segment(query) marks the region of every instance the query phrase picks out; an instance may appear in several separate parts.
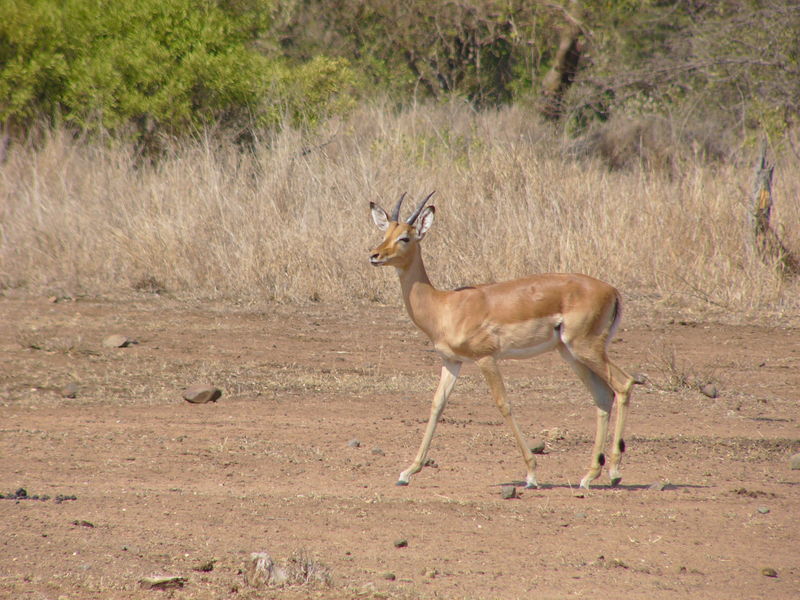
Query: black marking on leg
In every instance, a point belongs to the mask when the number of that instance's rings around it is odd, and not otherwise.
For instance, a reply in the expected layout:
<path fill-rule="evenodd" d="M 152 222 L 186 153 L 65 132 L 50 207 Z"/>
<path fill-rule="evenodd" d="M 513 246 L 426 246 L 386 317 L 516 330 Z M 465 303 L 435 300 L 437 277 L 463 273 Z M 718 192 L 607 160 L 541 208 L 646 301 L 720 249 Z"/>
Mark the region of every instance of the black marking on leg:
<path fill-rule="evenodd" d="M 620 439 L 618 444 L 618 448 L 620 453 L 624 453 L 625 452 L 626 446 L 624 440 L 625 439 Z"/>
<path fill-rule="evenodd" d="M 602 453 L 600 453 L 597 457 L 597 461 L 601 467 L 605 465 L 605 455 Z"/>

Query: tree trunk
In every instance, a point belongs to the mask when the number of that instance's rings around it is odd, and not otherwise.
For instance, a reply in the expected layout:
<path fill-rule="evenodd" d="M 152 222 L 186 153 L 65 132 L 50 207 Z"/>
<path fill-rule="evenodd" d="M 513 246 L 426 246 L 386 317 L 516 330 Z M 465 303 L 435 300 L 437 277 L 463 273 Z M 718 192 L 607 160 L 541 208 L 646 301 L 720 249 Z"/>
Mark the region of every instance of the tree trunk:
<path fill-rule="evenodd" d="M 800 260 L 786 248 L 772 227 L 770 221 L 773 202 L 771 192 L 771 186 L 774 169 L 774 165 L 770 165 L 766 158 L 766 146 L 763 145 L 760 158 L 755 171 L 752 209 L 749 216 L 756 250 L 759 256 L 764 262 L 776 265 L 783 275 L 795 275 L 800 274 Z"/>
<path fill-rule="evenodd" d="M 574 80 L 577 72 L 583 45 L 580 38 L 582 31 L 580 25 L 583 10 L 581 3 L 577 0 L 570 0 L 568 8 L 565 8 L 565 16 L 566 22 L 561 31 L 558 49 L 551 69 L 542 80 L 542 96 L 543 100 L 541 110 L 544 117 L 550 120 L 559 120 L 563 115 L 564 106 L 563 99 L 566 92 Z"/>

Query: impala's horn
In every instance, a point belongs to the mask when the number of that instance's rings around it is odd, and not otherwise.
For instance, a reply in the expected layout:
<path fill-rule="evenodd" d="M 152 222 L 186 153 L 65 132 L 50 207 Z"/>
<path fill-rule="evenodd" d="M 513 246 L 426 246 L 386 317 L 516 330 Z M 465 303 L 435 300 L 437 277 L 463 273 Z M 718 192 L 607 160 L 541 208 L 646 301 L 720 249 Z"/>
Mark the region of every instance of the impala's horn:
<path fill-rule="evenodd" d="M 405 191 L 399 199 L 393 211 L 391 216 L 391 220 L 395 222 L 399 221 L 399 216 L 401 207 L 404 199 L 406 195 Z"/>
<path fill-rule="evenodd" d="M 435 193 L 435 191 L 429 194 L 428 196 L 423 199 L 416 209 L 412 214 L 405 222 L 410 225 L 414 223 L 429 200 Z"/>

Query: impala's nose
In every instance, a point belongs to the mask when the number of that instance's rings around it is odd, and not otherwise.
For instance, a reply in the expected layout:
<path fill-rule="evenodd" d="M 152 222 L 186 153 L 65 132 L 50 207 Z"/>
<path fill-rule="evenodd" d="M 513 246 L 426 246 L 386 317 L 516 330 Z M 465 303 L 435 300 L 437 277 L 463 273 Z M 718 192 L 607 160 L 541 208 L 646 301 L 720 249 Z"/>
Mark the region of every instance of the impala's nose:
<path fill-rule="evenodd" d="M 370 263 L 374 266 L 380 266 L 382 262 L 380 258 L 380 254 L 378 253 L 373 253 L 370 257 Z"/>

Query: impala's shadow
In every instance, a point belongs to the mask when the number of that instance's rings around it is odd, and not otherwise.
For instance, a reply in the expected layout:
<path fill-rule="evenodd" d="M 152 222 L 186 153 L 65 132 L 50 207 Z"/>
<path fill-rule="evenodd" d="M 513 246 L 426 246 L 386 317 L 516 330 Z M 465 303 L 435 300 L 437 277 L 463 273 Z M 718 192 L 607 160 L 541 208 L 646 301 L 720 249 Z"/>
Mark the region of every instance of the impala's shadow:
<path fill-rule="evenodd" d="M 567 489 L 579 493 L 583 493 L 589 491 L 610 490 L 622 490 L 631 492 L 652 490 L 650 491 L 670 491 L 688 489 L 708 489 L 712 486 L 685 483 L 657 482 L 659 483 L 641 484 L 628 484 L 622 483 L 615 486 L 608 484 L 593 484 L 589 490 L 586 490 L 576 485 L 552 483 L 540 484 L 540 488 L 529 488 L 533 491 L 544 491 L 552 489 Z M 504 483 L 491 484 L 492 487 L 496 487 L 511 486 L 525 488 L 527 482 L 516 480 Z"/>

